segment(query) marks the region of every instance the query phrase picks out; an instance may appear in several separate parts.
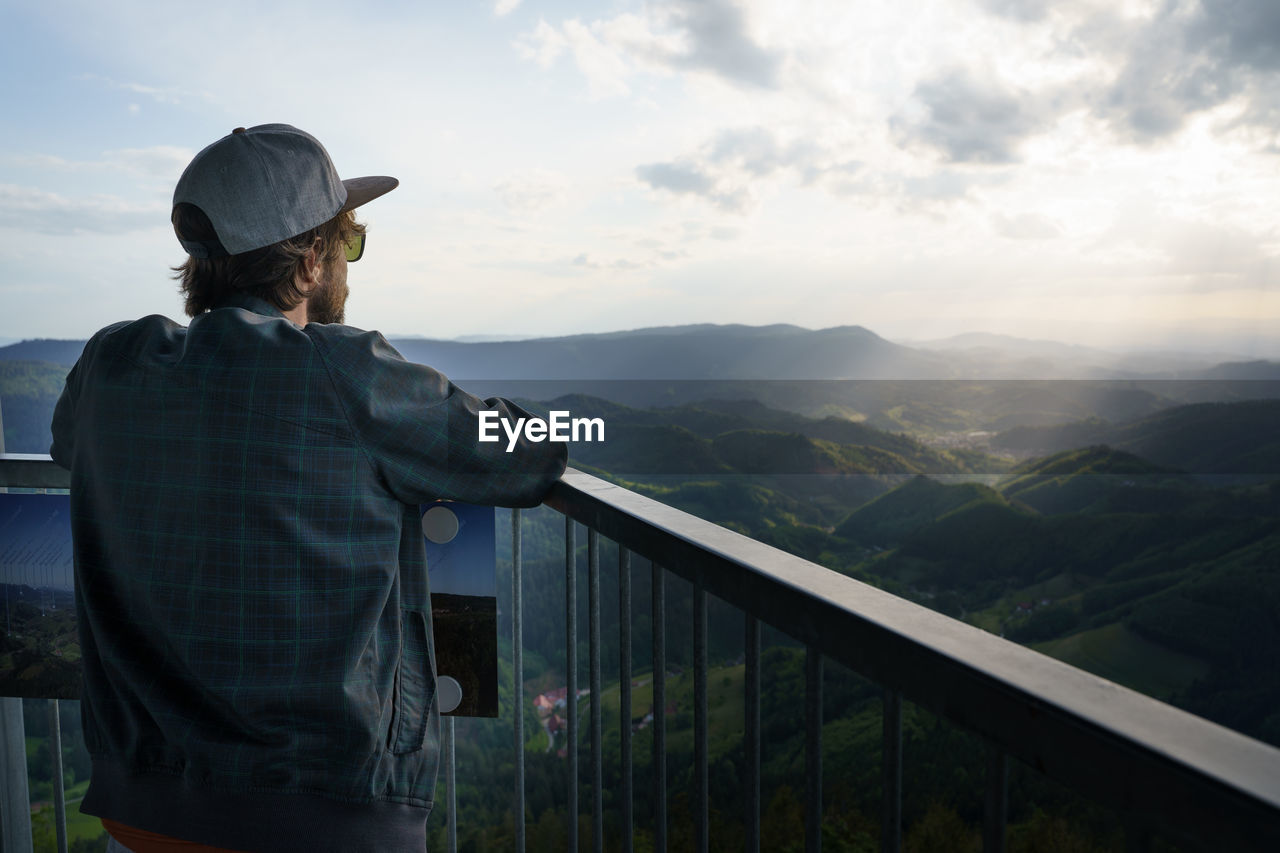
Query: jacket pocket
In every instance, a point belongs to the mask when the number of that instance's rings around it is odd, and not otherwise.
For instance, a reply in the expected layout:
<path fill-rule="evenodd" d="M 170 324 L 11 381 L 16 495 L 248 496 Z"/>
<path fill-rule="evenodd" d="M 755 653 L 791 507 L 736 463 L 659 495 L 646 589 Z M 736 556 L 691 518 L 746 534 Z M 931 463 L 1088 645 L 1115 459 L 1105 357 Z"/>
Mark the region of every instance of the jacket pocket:
<path fill-rule="evenodd" d="M 435 678 L 431 670 L 430 639 L 424 612 L 402 609 L 402 651 L 395 678 L 395 705 L 388 746 L 391 752 L 399 754 L 412 752 L 422 749 L 431 705 L 435 690 Z"/>

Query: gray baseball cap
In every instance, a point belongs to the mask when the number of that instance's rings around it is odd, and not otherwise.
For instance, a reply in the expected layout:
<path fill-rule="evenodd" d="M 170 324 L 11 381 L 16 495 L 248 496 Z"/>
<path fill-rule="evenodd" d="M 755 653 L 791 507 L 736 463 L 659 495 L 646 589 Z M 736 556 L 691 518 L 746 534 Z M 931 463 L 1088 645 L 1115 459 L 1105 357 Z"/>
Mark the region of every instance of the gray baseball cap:
<path fill-rule="evenodd" d="M 198 259 L 243 253 L 292 238 L 396 188 L 399 180 L 382 175 L 341 180 L 326 150 L 315 137 L 287 124 L 267 124 L 238 129 L 200 151 L 183 172 L 174 191 L 173 204 L 194 204 L 208 217 L 219 240 L 197 241 L 177 237 L 188 254 Z"/>

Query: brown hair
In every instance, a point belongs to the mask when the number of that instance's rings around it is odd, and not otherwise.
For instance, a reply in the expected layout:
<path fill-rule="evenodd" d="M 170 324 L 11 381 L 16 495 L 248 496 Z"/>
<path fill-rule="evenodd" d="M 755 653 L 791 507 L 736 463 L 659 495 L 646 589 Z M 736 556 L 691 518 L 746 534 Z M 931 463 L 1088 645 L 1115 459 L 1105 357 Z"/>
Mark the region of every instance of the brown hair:
<path fill-rule="evenodd" d="M 217 306 L 230 294 L 239 291 L 261 298 L 282 311 L 292 310 L 310 294 L 298 288 L 296 279 L 311 248 L 319 241 L 319 258 L 322 264 L 334 263 L 345 249 L 345 244 L 365 231 L 365 226 L 357 221 L 351 211 L 345 211 L 316 227 L 296 236 L 272 245 L 238 254 L 206 259 L 188 258 L 181 264 L 172 268 L 185 300 L 185 310 L 188 316 L 194 317 Z M 214 241 L 218 238 L 206 214 L 197 206 L 185 202 L 174 206 L 172 221 L 175 231 L 185 240 Z"/>

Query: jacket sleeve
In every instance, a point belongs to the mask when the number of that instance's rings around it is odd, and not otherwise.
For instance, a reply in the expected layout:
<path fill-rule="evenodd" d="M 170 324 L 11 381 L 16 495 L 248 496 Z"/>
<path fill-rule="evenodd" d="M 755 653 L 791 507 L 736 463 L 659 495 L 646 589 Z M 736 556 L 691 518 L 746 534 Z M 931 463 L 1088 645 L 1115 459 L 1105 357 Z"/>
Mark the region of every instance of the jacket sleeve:
<path fill-rule="evenodd" d="M 491 412 L 512 424 L 531 415 L 521 407 L 500 398 L 482 400 L 462 390 L 433 368 L 406 361 L 379 333 L 338 326 L 324 326 L 312 334 L 357 439 L 380 477 L 397 499 L 409 504 L 444 499 L 484 505 L 529 507 L 538 505 L 567 464 L 567 447 L 563 442 L 531 441 L 522 434 L 511 448 L 505 434 L 497 441 L 480 441 L 480 413 Z"/>
<path fill-rule="evenodd" d="M 92 362 L 99 352 L 103 338 L 128 325 L 126 320 L 100 329 L 86 343 L 80 356 L 67 375 L 62 392 L 56 404 L 51 424 L 52 442 L 50 454 L 55 464 L 67 469 L 72 469 L 76 450 L 78 401 L 83 391 L 83 377 L 93 372 Z"/>
<path fill-rule="evenodd" d="M 67 469 L 71 469 L 74 456 L 75 442 L 74 428 L 75 418 L 75 403 L 79 364 L 78 360 L 76 365 L 72 367 L 66 378 L 63 389 L 56 404 L 51 424 L 52 442 L 49 452 L 55 464 Z"/>

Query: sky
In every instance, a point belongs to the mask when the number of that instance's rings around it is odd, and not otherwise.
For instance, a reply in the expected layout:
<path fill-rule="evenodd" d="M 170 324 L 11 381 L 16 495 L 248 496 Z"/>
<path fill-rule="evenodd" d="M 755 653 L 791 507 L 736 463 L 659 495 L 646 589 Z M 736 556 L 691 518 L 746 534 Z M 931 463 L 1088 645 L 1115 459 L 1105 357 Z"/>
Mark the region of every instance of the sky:
<path fill-rule="evenodd" d="M 347 322 L 394 336 L 559 335 L 695 323 L 860 325 L 899 342 L 982 331 L 1122 349 L 1206 349 L 1280 357 L 1280 203 L 1280 5 L 1270 0 L 738 0 L 245 3 L 229 0 L 184 13 L 172 3 L 2 2 L 0 70 L 7 85 L 0 135 L 0 339 L 86 337 L 105 324 L 157 312 L 181 320 L 182 304 L 168 270 L 184 258 L 168 223 L 173 185 L 194 153 L 239 126 L 285 121 L 319 137 L 343 176 L 393 174 L 401 186 L 360 210 L 370 229 L 366 256 L 351 268 Z"/>

